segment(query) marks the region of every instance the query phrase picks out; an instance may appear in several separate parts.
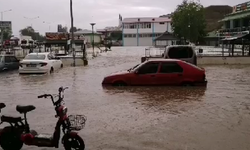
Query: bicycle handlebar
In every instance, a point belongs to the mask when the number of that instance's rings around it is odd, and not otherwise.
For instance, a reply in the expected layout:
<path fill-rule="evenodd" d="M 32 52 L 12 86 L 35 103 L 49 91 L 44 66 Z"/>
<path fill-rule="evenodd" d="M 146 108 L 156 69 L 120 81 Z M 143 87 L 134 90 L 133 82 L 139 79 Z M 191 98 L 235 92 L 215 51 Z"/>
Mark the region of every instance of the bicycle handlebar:
<path fill-rule="evenodd" d="M 45 98 L 50 97 L 52 101 L 53 105 L 56 105 L 60 104 L 63 99 L 63 97 L 61 97 L 61 93 L 65 91 L 64 90 L 68 89 L 68 87 L 62 88 L 64 87 L 60 87 L 58 90 L 59 92 L 58 97 L 59 95 L 59 99 L 55 102 L 54 101 L 53 95 L 49 94 L 47 94 L 39 95 L 38 98 Z"/>

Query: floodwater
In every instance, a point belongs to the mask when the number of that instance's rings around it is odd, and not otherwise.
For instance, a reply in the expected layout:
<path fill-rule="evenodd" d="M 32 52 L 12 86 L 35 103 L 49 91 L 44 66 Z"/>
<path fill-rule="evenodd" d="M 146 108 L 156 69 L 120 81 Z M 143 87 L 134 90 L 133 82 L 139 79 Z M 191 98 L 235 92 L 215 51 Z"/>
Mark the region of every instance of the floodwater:
<path fill-rule="evenodd" d="M 103 53 L 98 57 L 89 61 L 89 66 L 72 68 L 74 67 L 65 68 L 51 75 L 35 75 L 19 76 L 16 72 L 12 72 L 0 74 L 0 88 L 1 102 L 6 103 L 7 107 L 3 109 L 2 114 L 19 116 L 14 107 L 18 104 L 24 105 L 31 104 L 37 106 L 35 111 L 28 113 L 28 121 L 30 122 L 31 128 L 43 133 L 52 133 L 56 122 L 54 109 L 49 99 L 37 99 L 37 95 L 48 93 L 57 93 L 58 86 L 67 86 L 70 88 L 65 93 L 65 101 L 69 114 L 83 114 L 87 116 L 87 122 L 85 128 L 79 132 L 80 136 L 84 139 L 88 150 L 180 150 L 250 150 L 250 86 L 250 67 L 246 66 L 203 66 L 206 70 L 207 74 L 208 84 L 207 88 L 136 87 L 104 88 L 100 85 L 104 76 L 116 71 L 130 68 L 140 62 L 140 58 L 144 53 L 143 49 L 137 48 L 114 48 L 112 52 Z M 23 146 L 24 150 L 48 149 L 46 148 L 40 148 Z M 63 149 L 62 144 L 59 149 Z"/>

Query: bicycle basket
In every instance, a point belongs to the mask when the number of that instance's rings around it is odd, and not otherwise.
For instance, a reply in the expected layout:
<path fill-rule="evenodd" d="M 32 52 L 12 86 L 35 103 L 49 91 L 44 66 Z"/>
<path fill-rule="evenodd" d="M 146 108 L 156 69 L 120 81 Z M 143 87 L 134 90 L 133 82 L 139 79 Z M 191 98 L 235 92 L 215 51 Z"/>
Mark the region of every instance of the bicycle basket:
<path fill-rule="evenodd" d="M 70 129 L 73 130 L 79 131 L 80 130 L 84 128 L 85 124 L 87 119 L 86 116 L 82 115 L 69 115 L 68 117 L 70 124 Z"/>

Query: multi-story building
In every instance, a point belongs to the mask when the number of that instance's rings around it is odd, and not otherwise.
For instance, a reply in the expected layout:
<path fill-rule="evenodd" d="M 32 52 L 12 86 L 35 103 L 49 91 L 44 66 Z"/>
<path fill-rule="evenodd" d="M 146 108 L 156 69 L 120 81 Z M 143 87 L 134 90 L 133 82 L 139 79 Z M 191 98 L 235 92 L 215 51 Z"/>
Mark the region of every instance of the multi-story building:
<path fill-rule="evenodd" d="M 223 22 L 223 27 L 219 32 L 219 37 L 223 38 L 228 37 L 236 36 L 241 35 L 248 34 L 250 29 L 250 1 L 240 4 L 239 4 L 233 7 L 232 13 L 229 14 L 224 17 L 220 22 Z"/>
<path fill-rule="evenodd" d="M 150 17 L 143 17 L 141 18 L 124 18 L 122 21 L 122 40 L 123 46 L 153 46 L 154 44 L 154 39 L 161 35 L 162 34 L 167 31 L 171 33 L 172 32 L 171 23 L 171 19 L 167 17 L 154 17 L 156 18 Z"/>

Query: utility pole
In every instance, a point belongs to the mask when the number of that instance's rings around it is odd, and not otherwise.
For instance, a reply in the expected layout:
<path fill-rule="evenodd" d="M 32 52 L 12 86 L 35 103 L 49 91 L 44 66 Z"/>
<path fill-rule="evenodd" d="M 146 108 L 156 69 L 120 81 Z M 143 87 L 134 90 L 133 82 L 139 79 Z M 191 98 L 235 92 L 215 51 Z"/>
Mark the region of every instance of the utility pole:
<path fill-rule="evenodd" d="M 75 68 L 76 63 L 75 65 L 75 44 L 74 37 L 74 33 L 73 26 L 74 28 L 73 21 L 73 11 L 72 0 L 70 0 L 70 9 L 71 23 L 71 44 L 73 55 L 73 65 Z"/>
<path fill-rule="evenodd" d="M 95 57 L 94 48 L 94 27 L 95 23 L 90 23 L 90 24 L 92 27 L 92 43 L 93 53 L 93 57 Z"/>
<path fill-rule="evenodd" d="M 4 31 L 4 27 L 1 27 L 1 48 L 3 51 L 3 37 Z M 7 12 L 12 11 L 12 9 L 8 9 L 10 10 L 7 10 L 0 12 L 1 14 L 1 21 L 3 21 L 3 13 Z"/>

